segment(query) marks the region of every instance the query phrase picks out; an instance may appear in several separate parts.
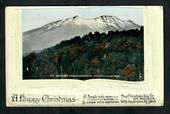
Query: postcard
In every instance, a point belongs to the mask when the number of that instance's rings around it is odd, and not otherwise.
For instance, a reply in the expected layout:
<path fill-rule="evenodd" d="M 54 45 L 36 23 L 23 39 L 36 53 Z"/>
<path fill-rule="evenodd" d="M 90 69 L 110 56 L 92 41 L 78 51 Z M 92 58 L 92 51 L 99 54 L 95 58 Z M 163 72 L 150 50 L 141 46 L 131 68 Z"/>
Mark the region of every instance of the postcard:
<path fill-rule="evenodd" d="M 19 6 L 10 6 L 6 8 L 6 41 L 6 103 L 8 107 L 37 106 L 57 107 L 74 106 L 131 106 L 163 106 L 164 102 L 164 91 L 163 58 L 163 6 L 35 6 L 27 6 L 23 7 Z"/>

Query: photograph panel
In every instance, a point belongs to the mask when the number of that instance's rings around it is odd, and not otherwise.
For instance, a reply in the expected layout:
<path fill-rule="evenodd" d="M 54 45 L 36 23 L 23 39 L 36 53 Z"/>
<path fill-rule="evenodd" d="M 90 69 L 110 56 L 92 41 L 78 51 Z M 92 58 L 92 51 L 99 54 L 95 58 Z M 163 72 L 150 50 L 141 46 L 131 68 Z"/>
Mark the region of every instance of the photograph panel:
<path fill-rule="evenodd" d="M 82 80 L 93 79 L 110 79 L 132 81 L 144 81 L 144 35 L 143 12 L 143 8 L 137 8 L 101 6 L 97 6 L 93 7 L 59 7 L 51 9 L 50 8 L 28 9 L 22 9 L 22 28 L 23 36 L 22 34 L 23 44 L 23 79 L 78 79 Z"/>

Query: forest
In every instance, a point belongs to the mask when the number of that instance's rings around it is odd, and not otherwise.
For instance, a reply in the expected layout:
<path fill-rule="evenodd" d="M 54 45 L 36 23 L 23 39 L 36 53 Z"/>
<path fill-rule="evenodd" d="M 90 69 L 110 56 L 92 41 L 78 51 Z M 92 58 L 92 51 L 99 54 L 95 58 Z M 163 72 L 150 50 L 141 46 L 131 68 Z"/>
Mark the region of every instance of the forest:
<path fill-rule="evenodd" d="M 26 56 L 23 56 L 23 79 L 78 79 L 82 80 L 98 78 L 103 79 L 113 79 L 117 80 L 136 81 L 140 81 L 144 80 L 144 40 L 143 31 L 144 27 L 143 26 L 139 29 L 135 29 L 119 31 L 110 31 L 106 33 L 95 32 L 93 33 L 91 32 L 81 37 L 80 36 L 76 36 L 70 40 L 66 40 L 62 41 L 54 46 L 45 49 L 38 52 L 33 52 Z"/>

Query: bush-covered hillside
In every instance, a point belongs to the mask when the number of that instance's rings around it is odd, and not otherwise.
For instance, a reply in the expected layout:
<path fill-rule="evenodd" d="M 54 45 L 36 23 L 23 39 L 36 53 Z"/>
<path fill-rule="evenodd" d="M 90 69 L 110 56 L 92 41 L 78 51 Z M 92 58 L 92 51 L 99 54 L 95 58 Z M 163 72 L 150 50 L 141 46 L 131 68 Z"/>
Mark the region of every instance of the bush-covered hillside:
<path fill-rule="evenodd" d="M 24 57 L 23 58 L 23 79 L 37 79 L 60 78 L 66 78 L 81 79 L 102 78 L 117 79 L 124 80 L 139 81 L 144 79 L 144 59 L 143 36 L 143 26 L 140 30 L 116 31 L 115 32 L 111 31 L 107 33 L 101 33 L 97 32 L 88 34 L 83 36 L 84 37 L 77 36 L 69 40 L 65 40 L 54 46 L 49 48 L 45 49 L 38 53 L 32 53 Z"/>

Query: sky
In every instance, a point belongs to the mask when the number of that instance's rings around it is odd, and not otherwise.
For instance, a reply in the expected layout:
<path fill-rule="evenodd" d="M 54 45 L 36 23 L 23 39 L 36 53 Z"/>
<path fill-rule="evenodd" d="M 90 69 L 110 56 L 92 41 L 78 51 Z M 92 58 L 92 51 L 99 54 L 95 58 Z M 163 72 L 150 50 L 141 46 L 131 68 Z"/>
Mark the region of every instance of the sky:
<path fill-rule="evenodd" d="M 56 7 L 23 7 L 22 12 L 22 30 L 23 32 L 37 28 L 56 20 L 65 19 L 77 15 L 82 18 L 93 18 L 98 17 L 102 15 L 105 15 L 116 16 L 121 19 L 124 20 L 132 20 L 136 23 L 140 25 L 143 25 L 143 7 L 127 7 L 109 6 L 60 6 Z"/>

